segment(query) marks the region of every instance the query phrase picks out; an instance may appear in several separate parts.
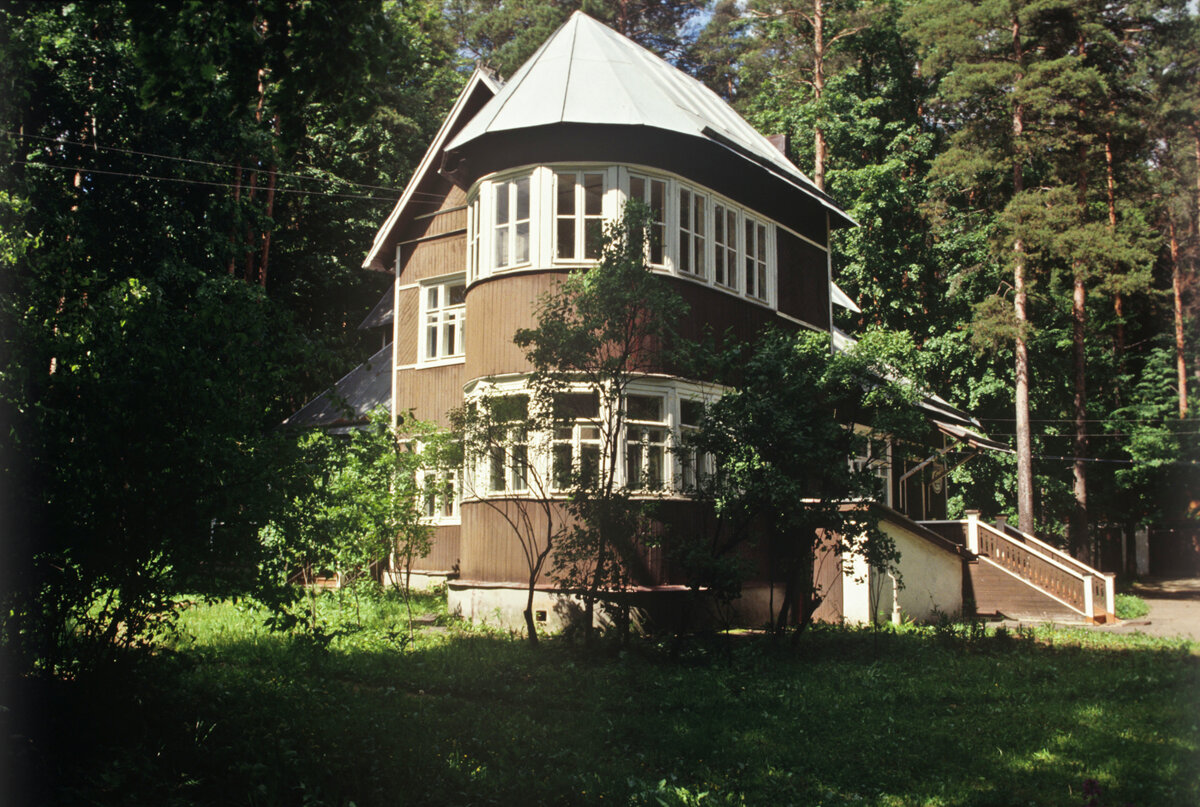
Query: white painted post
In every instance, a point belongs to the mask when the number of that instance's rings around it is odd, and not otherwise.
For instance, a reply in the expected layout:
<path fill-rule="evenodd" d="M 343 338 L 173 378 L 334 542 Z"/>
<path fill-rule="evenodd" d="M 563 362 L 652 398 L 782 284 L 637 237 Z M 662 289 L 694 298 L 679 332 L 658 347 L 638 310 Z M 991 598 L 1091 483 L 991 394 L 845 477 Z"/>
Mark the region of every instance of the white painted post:
<path fill-rule="evenodd" d="M 1088 620 L 1092 621 L 1094 618 L 1093 575 L 1085 575 L 1083 579 L 1084 591 L 1084 612 Z"/>
<path fill-rule="evenodd" d="M 979 519 L 980 511 L 976 510 L 966 510 L 967 522 L 967 549 L 974 554 L 979 554 Z"/>
<path fill-rule="evenodd" d="M 1136 574 L 1140 577 L 1149 576 L 1150 572 L 1149 565 L 1149 554 L 1148 531 L 1146 527 L 1140 527 L 1135 533 L 1135 558 Z"/>
<path fill-rule="evenodd" d="M 1110 616 L 1115 616 L 1115 575 L 1109 574 L 1105 576 L 1105 606 L 1106 614 Z"/>

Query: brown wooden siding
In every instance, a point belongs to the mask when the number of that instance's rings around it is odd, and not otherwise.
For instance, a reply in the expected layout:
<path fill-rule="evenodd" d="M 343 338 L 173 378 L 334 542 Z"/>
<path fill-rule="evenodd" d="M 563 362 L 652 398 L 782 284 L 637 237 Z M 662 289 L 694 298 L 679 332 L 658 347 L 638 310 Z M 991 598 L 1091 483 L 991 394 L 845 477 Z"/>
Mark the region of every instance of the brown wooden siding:
<path fill-rule="evenodd" d="M 415 561 L 413 567 L 414 571 L 447 572 L 457 569 L 459 565 L 461 530 L 460 525 L 446 525 L 435 527 L 431 539 L 431 550 L 427 555 Z"/>
<path fill-rule="evenodd" d="M 459 230 L 465 230 L 467 224 L 466 205 L 466 195 L 463 190 L 452 185 L 442 177 L 439 183 L 429 183 L 435 187 L 432 191 L 419 194 L 410 203 L 414 211 L 413 217 L 404 230 L 403 236 L 400 240 L 406 242 Z M 444 197 L 439 201 L 433 201 L 428 193 Z"/>
<path fill-rule="evenodd" d="M 399 289 L 396 317 L 396 335 L 397 343 L 396 360 L 397 366 L 403 367 L 417 362 L 419 305 L 420 299 L 419 288 Z"/>
<path fill-rule="evenodd" d="M 405 244 L 402 248 L 403 266 L 400 279 L 402 285 L 451 274 L 466 272 L 466 244 L 465 231 L 457 231 L 413 244 Z"/>
<path fill-rule="evenodd" d="M 557 284 L 564 275 L 559 272 L 525 272 L 496 276 L 484 282 L 474 284 L 467 293 L 465 335 L 464 341 L 467 359 L 466 378 L 473 379 L 502 374 L 527 372 L 530 368 L 522 350 L 513 343 L 513 337 L 518 328 L 533 327 L 538 299 Z"/>
<path fill-rule="evenodd" d="M 975 612 L 980 615 L 1002 615 L 1014 618 L 1032 618 L 1074 621 L 1083 619 L 1080 615 L 1039 589 L 986 562 L 974 561 L 967 564 L 967 585 L 964 591 L 964 601 L 970 600 L 974 602 Z"/>
<path fill-rule="evenodd" d="M 462 403 L 463 364 L 447 365 L 398 371 L 395 388 L 397 411 L 402 414 L 412 410 L 417 418 L 444 426 L 448 425 L 447 413 Z"/>
<path fill-rule="evenodd" d="M 777 228 L 778 295 L 778 306 L 780 311 L 822 329 L 829 329 L 829 294 L 827 256 L 825 251 L 782 230 Z"/>

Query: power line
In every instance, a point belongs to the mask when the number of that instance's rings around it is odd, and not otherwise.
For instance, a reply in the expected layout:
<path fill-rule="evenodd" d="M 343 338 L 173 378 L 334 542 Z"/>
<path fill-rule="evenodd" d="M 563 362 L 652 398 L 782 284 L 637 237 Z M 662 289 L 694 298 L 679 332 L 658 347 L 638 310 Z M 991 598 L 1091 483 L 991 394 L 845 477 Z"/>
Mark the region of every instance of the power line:
<path fill-rule="evenodd" d="M 101 145 L 44 136 L 9 131 L 4 133 L 12 136 L 60 144 L 67 144 L 97 150 L 120 153 L 205 166 L 241 170 L 267 172 L 268 169 L 250 168 L 234 164 L 167 155 L 125 148 Z M 393 192 L 398 192 L 395 187 L 356 182 L 342 178 L 322 169 L 318 169 L 329 175 L 332 179 L 279 171 L 275 171 L 275 176 L 314 182 L 335 182 L 355 187 Z M 416 190 L 413 195 L 421 195 L 440 201 L 444 198 L 439 195 Z"/>
<path fill-rule="evenodd" d="M 1142 419 L 1113 417 L 1115 418 L 1093 418 L 1083 419 L 1083 422 L 1094 423 L 1106 423 L 1114 420 L 1125 423 L 1154 423 L 1159 424 L 1169 422 L 1163 418 L 1150 418 Z M 1049 423 L 1076 423 L 1075 418 L 1030 418 L 1028 422 Z M 979 420 L 995 422 L 1015 422 L 1017 418 L 980 417 Z"/>
<path fill-rule="evenodd" d="M 246 187 L 233 183 L 141 174 L 75 166 L 66 166 L 30 161 L 14 161 L 9 163 L 34 167 L 57 169 L 83 173 L 127 177 L 131 178 L 226 188 Z M 308 190 L 276 187 L 274 192 L 304 195 L 360 199 L 395 202 L 398 198 L 313 190 Z M 263 186 L 262 191 L 268 190 Z"/>

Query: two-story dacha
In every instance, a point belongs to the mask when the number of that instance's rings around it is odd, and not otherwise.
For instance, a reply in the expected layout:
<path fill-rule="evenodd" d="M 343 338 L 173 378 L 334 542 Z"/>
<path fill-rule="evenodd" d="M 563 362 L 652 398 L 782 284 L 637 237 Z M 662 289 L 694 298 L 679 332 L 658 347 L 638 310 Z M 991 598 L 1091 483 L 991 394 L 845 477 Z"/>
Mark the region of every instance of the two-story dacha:
<path fill-rule="evenodd" d="M 631 41 L 578 11 L 504 84 L 480 69 L 469 80 L 374 242 L 363 267 L 395 273 L 395 283 L 362 325 L 391 331 L 381 351 L 289 420 L 296 425 L 329 424 L 341 417 L 331 400 L 348 401 L 359 414 L 385 402 L 397 413 L 445 423 L 446 413 L 483 385 L 517 391 L 531 367 L 511 338 L 518 328 L 532 326 L 537 300 L 563 277 L 597 259 L 602 228 L 633 198 L 650 207 L 658 233 L 647 263 L 671 282 L 690 307 L 684 335 L 700 336 L 705 326 L 749 339 L 766 325 L 828 332 L 834 350 L 850 339 L 832 326 L 832 305 L 855 306 L 833 283 L 829 234 L 855 222 L 786 158 L 781 144 L 758 133 L 712 91 Z M 885 486 L 886 530 L 900 546 L 903 583 L 858 567 L 852 557 L 824 566 L 822 584 L 828 595 L 819 617 L 867 620 L 883 588 L 882 610 L 916 617 L 961 611 L 966 598 L 985 610 L 1009 588 L 1026 597 L 1028 613 L 1093 615 L 1086 573 L 1028 543 L 1028 539 L 977 522 L 946 522 L 946 452 L 951 444 L 969 450 L 992 446 L 973 419 L 936 397 L 924 403 L 938 445 L 909 457 L 893 449 Z M 518 542 L 483 498 L 528 495 L 512 474 L 484 472 L 481 480 L 451 475 L 427 507 L 437 532 L 433 551 L 416 567 L 422 575 L 447 579 L 452 607 L 475 619 L 496 615 L 515 624 L 523 607 L 527 569 Z M 681 500 L 687 470 L 669 446 L 689 424 L 706 392 L 696 380 L 656 373 L 630 390 L 630 422 L 617 466 L 624 484 L 668 500 Z M 765 621 L 771 596 L 771 569 L 762 567 L 740 602 L 740 618 L 751 625 Z M 1013 571 L 1032 554 L 1078 595 L 1045 595 Z M 652 597 L 681 589 L 666 561 L 649 551 L 638 589 Z M 600 450 L 585 424 L 559 436 L 560 453 L 578 462 Z M 1011 554 L 1022 553 L 1016 565 L 981 558 L 980 533 Z M 555 613 L 549 585 L 539 596 L 538 612 Z"/>

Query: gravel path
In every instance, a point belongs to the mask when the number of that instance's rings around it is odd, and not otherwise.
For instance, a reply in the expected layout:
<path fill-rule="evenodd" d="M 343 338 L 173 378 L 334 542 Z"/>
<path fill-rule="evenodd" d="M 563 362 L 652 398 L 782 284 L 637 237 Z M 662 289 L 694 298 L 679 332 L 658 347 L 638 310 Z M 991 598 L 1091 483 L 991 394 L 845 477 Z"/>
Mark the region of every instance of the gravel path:
<path fill-rule="evenodd" d="M 1184 637 L 1200 642 L 1200 578 L 1160 579 L 1140 581 L 1132 586 L 1132 592 L 1146 601 L 1150 609 L 1148 615 L 1109 626 L 1096 626 L 1096 630 L 1120 633 L 1138 632 L 1157 637 Z"/>

